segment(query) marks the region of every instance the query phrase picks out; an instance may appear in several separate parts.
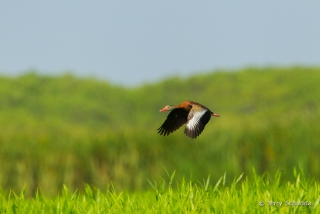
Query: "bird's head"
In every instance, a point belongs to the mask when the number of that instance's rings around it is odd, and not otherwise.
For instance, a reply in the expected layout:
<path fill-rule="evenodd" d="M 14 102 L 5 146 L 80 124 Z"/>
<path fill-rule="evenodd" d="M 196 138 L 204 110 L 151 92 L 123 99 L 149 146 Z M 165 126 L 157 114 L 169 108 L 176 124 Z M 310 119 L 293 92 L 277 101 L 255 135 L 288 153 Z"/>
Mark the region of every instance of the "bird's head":
<path fill-rule="evenodd" d="M 174 107 L 176 106 L 170 105 L 168 105 L 166 106 L 159 111 L 161 112 L 170 111 L 176 108 Z"/>

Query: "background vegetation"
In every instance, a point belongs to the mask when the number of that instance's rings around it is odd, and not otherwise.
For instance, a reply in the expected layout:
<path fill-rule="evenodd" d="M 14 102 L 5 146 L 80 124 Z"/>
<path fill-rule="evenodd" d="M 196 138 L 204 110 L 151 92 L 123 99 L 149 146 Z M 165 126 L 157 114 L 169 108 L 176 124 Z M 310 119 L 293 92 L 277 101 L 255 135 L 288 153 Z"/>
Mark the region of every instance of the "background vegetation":
<path fill-rule="evenodd" d="M 192 76 L 188 78 L 173 77 L 156 83 L 129 88 L 90 78 L 78 78 L 69 74 L 57 77 L 38 75 L 32 72 L 16 77 L 0 77 L 0 186 L 5 190 L 12 189 L 19 193 L 27 183 L 27 195 L 33 195 L 39 186 L 45 195 L 56 195 L 65 183 L 71 192 L 77 189 L 83 190 L 85 183 L 104 189 L 112 182 L 117 190 L 139 191 L 151 188 L 147 180 L 157 179 L 169 172 L 176 170 L 176 179 L 185 178 L 192 181 L 197 181 L 210 176 L 213 181 L 218 180 L 225 172 L 230 180 L 226 180 L 227 184 L 242 173 L 250 176 L 253 168 L 260 174 L 278 169 L 282 170 L 282 178 L 293 182 L 292 169 L 300 164 L 304 167 L 307 177 L 318 181 L 320 177 L 320 107 L 320 68 L 293 67 L 291 68 L 249 68 L 235 72 L 231 71 L 227 72 L 220 71 Z M 202 134 L 195 140 L 188 139 L 183 133 L 183 128 L 168 137 L 159 136 L 156 130 L 166 118 L 167 113 L 159 113 L 159 109 L 168 104 L 177 104 L 188 99 L 202 103 L 222 117 L 212 118 Z"/>

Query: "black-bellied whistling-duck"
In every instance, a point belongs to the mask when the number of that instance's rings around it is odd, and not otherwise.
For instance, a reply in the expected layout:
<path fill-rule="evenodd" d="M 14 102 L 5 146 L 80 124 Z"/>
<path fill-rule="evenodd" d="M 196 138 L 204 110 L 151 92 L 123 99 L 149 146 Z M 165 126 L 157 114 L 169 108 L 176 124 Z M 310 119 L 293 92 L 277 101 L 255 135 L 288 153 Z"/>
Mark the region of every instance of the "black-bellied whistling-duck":
<path fill-rule="evenodd" d="M 188 100 L 176 106 L 168 105 L 161 109 L 160 112 L 171 111 L 168 115 L 167 118 L 162 125 L 158 130 L 158 134 L 166 136 L 178 129 L 184 124 L 187 124 L 184 132 L 188 137 L 193 139 L 200 135 L 203 130 L 205 126 L 210 120 L 211 116 L 220 117 L 218 114 L 214 113 L 206 107 L 196 102 Z"/>

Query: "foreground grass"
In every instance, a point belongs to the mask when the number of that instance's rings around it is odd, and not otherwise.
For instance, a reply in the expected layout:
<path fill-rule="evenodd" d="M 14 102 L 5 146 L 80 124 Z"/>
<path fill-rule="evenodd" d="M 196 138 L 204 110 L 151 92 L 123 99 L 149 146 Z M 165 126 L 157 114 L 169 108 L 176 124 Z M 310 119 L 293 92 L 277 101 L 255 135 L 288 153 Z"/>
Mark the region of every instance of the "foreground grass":
<path fill-rule="evenodd" d="M 168 175 L 168 179 L 162 179 L 161 182 L 149 182 L 153 190 L 141 192 L 129 193 L 123 192 L 117 193 L 112 186 L 105 191 L 100 190 L 86 185 L 84 193 L 75 192 L 71 193 L 65 185 L 61 194 L 54 198 L 45 197 L 39 190 L 32 199 L 25 198 L 25 188 L 19 195 L 13 192 L 5 193 L 1 190 L 0 197 L 0 213 L 303 213 L 319 213 L 320 192 L 319 183 L 312 181 L 306 179 L 304 175 L 294 171 L 295 182 L 282 181 L 281 177 L 281 173 L 277 172 L 273 177 L 266 175 L 259 176 L 254 172 L 252 178 L 243 178 L 243 174 L 233 181 L 230 186 L 225 186 L 226 175 L 222 176 L 214 185 L 210 185 L 210 177 L 200 182 L 194 183 L 183 180 L 174 185 L 174 174 Z"/>

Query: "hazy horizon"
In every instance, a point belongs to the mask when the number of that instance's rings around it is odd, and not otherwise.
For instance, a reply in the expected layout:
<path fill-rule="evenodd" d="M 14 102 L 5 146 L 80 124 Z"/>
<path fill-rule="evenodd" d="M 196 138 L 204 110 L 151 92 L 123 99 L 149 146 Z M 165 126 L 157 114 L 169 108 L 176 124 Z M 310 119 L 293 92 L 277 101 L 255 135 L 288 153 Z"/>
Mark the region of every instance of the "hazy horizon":
<path fill-rule="evenodd" d="M 33 0 L 26 2 L 2 1 L 0 5 L 0 23 L 1 29 L 0 50 L 0 75 L 18 75 L 30 70 L 34 70 L 41 74 L 59 75 L 63 73 L 70 72 L 78 76 L 90 76 L 100 79 L 105 79 L 112 83 L 130 86 L 148 82 L 154 82 L 173 75 L 188 76 L 199 72 L 203 73 L 214 70 L 237 70 L 248 67 L 282 66 L 319 66 L 320 52 L 320 26 L 318 22 L 320 18 L 320 2 L 281 1 L 237 2 L 221 2 L 205 1 L 201 2 L 185 1 L 173 1 L 151 2 L 147 1 L 123 2 L 106 1 L 102 2 L 80 2 L 73 0 L 68 1 L 46 2 Z"/>

